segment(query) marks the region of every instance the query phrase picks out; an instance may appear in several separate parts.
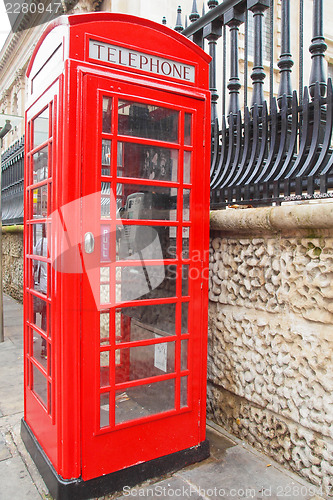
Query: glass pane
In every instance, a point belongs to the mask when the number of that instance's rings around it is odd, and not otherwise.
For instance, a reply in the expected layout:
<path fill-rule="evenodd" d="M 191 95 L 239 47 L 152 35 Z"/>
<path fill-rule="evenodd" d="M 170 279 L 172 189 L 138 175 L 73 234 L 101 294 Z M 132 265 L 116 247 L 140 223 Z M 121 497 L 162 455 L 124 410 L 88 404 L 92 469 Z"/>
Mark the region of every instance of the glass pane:
<path fill-rule="evenodd" d="M 120 147 L 118 147 L 118 154 L 117 165 L 122 167 L 118 169 L 118 176 L 127 177 L 139 178 L 177 182 L 178 160 L 178 150 L 174 150 L 160 147 L 156 147 L 131 143 L 120 143 Z"/>
<path fill-rule="evenodd" d="M 39 398 L 46 408 L 47 404 L 47 380 L 45 376 L 39 371 L 37 367 L 33 365 L 33 386 L 32 388 L 35 393 Z"/>
<path fill-rule="evenodd" d="M 52 412 L 52 398 L 51 383 L 48 383 L 48 402 L 49 402 L 48 412 L 51 416 Z"/>
<path fill-rule="evenodd" d="M 102 175 L 110 175 L 111 155 L 111 140 L 103 139 L 102 140 L 102 152 L 101 156 L 102 170 Z"/>
<path fill-rule="evenodd" d="M 188 367 L 188 340 L 182 340 L 181 343 L 181 370 L 186 370 Z"/>
<path fill-rule="evenodd" d="M 187 145 L 191 145 L 192 143 L 191 131 L 192 127 L 191 128 L 192 122 L 192 115 L 188 113 L 185 113 L 184 126 L 184 144 Z"/>
<path fill-rule="evenodd" d="M 188 291 L 188 285 L 189 285 L 188 281 L 189 277 L 189 266 L 187 265 L 183 265 L 182 268 L 182 294 L 183 296 L 187 296 L 189 292 Z"/>
<path fill-rule="evenodd" d="M 35 331 L 33 329 L 33 335 L 32 354 L 35 360 L 38 361 L 47 371 L 47 342 L 45 338 L 44 338 Z"/>
<path fill-rule="evenodd" d="M 47 305 L 46 301 L 45 301 L 38 297 L 32 296 L 32 302 L 33 300 L 32 309 L 32 316 L 31 321 L 42 330 L 46 333 L 47 317 Z"/>
<path fill-rule="evenodd" d="M 111 187 L 111 183 L 107 182 L 102 182 L 101 185 L 101 218 L 110 218 L 111 214 L 110 213 L 110 203 Z"/>
<path fill-rule="evenodd" d="M 188 302 L 184 302 L 186 303 L 182 303 L 181 310 L 181 333 L 187 333 L 188 331 Z"/>
<path fill-rule="evenodd" d="M 121 383 L 165 374 L 174 372 L 175 368 L 175 342 L 164 342 L 159 344 L 140 346 L 121 349 L 121 355 L 125 357 L 128 361 L 126 374 L 121 366 L 121 370 L 116 369 L 116 383 Z M 162 338 L 163 335 L 155 334 L 155 338 Z"/>
<path fill-rule="evenodd" d="M 173 142 L 178 142 L 178 124 L 179 112 L 175 110 L 170 109 L 147 104 L 127 101 L 119 101 L 118 106 L 118 132 L 121 134 L 152 139 Z"/>
<path fill-rule="evenodd" d="M 123 225 L 117 232 L 118 239 L 117 252 L 116 256 L 117 260 L 130 260 L 171 259 L 176 258 L 176 240 L 177 228 L 166 226 L 151 226 Z"/>
<path fill-rule="evenodd" d="M 177 194 L 177 188 L 159 187 L 148 185 L 117 184 L 117 207 L 121 201 L 122 205 L 118 210 L 116 218 L 147 220 L 176 220 Z"/>
<path fill-rule="evenodd" d="M 100 343 L 101 345 L 105 345 L 110 344 L 110 315 L 109 311 L 102 311 L 100 314 Z"/>
<path fill-rule="evenodd" d="M 175 316 L 176 304 L 161 304 L 154 305 L 130 307 L 126 307 L 116 311 L 116 343 L 138 341 L 156 338 L 155 335 L 168 336 L 175 334 Z"/>
<path fill-rule="evenodd" d="M 47 305 L 48 317 L 48 335 L 50 339 L 52 335 L 51 322 L 52 324 L 51 317 L 51 305 L 49 304 Z"/>
<path fill-rule="evenodd" d="M 45 250 L 47 250 L 46 225 L 45 223 L 36 223 L 38 224 L 33 224 L 30 226 L 32 231 L 32 253 L 35 255 L 41 255 L 41 250 L 42 242 L 43 240 L 43 255 L 46 256 Z M 44 246 L 45 244 L 45 248 L 44 250 Z"/>
<path fill-rule="evenodd" d="M 48 175 L 48 148 L 47 146 L 42 149 L 33 155 L 32 159 L 33 167 L 33 182 L 34 184 L 46 179 L 47 179 Z"/>
<path fill-rule="evenodd" d="M 110 269 L 107 267 L 101 267 L 100 270 L 100 302 L 101 304 L 105 304 L 110 302 Z"/>
<path fill-rule="evenodd" d="M 47 217 L 48 209 L 48 189 L 47 185 L 43 185 L 43 186 L 33 190 L 33 217 L 36 218 L 43 218 Z"/>
<path fill-rule="evenodd" d="M 189 258 L 190 242 L 190 228 L 188 227 L 183 227 L 182 230 L 182 257 L 183 259 L 187 259 Z"/>
<path fill-rule="evenodd" d="M 183 178 L 183 182 L 186 183 L 190 183 L 191 181 L 191 159 L 192 153 L 187 151 L 184 151 L 184 163 Z"/>
<path fill-rule="evenodd" d="M 104 96 L 103 99 L 103 108 L 102 131 L 105 133 L 109 133 L 111 132 L 111 128 L 112 108 L 112 99 L 113 98 Z"/>
<path fill-rule="evenodd" d="M 183 189 L 183 221 L 189 221 L 190 219 L 190 190 L 185 189 L 184 191 Z"/>
<path fill-rule="evenodd" d="M 176 295 L 176 285 L 177 267 L 172 265 L 164 266 L 160 265 L 154 266 L 147 266 L 143 264 L 142 266 L 136 266 L 120 267 L 116 268 L 116 301 L 121 302 L 133 300 L 151 299 L 156 298 L 172 297 Z"/>
<path fill-rule="evenodd" d="M 104 393 L 100 395 L 100 426 L 101 428 L 105 427 L 109 425 L 109 393 Z"/>
<path fill-rule="evenodd" d="M 32 260 L 33 271 L 32 275 L 33 277 L 33 281 L 32 285 L 33 289 L 43 294 L 47 295 L 48 272 L 48 267 L 47 263 L 37 260 Z M 35 308 L 37 308 L 37 303 Z"/>
<path fill-rule="evenodd" d="M 33 120 L 33 146 L 34 148 L 41 144 L 47 140 L 49 136 L 49 108 L 46 108 L 40 115 Z"/>
<path fill-rule="evenodd" d="M 181 382 L 180 407 L 182 408 L 188 406 L 188 398 L 187 394 L 188 388 L 188 378 L 186 375 L 185 377 L 181 377 Z"/>
<path fill-rule="evenodd" d="M 115 410 L 116 423 L 119 423 L 153 415 L 170 410 L 174 409 L 175 384 L 174 380 L 165 380 L 155 383 L 128 388 L 126 391 L 116 391 L 116 412 Z"/>
<path fill-rule="evenodd" d="M 108 386 L 110 383 L 110 377 L 109 379 L 110 374 L 109 361 L 109 353 L 110 352 L 106 351 L 100 353 L 100 386 L 103 387 Z"/>

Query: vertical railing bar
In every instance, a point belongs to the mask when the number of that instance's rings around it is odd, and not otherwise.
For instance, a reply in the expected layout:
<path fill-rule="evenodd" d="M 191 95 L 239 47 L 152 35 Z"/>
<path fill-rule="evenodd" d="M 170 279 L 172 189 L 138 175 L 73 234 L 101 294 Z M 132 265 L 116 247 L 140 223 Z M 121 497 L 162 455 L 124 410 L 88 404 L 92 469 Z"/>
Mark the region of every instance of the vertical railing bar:
<path fill-rule="evenodd" d="M 304 5 L 303 0 L 298 0 L 300 1 L 299 6 L 300 25 L 299 32 L 299 104 L 301 105 L 303 101 L 303 62 L 304 40 L 304 29 L 303 25 L 304 21 Z"/>
<path fill-rule="evenodd" d="M 222 85 L 222 115 L 225 116 L 226 102 L 226 26 L 224 23 L 223 28 L 223 64 Z"/>
<path fill-rule="evenodd" d="M 244 35 L 245 39 L 244 44 L 244 110 L 247 106 L 248 102 L 248 10 L 246 7 L 245 14 L 245 28 Z"/>
<path fill-rule="evenodd" d="M 272 101 L 274 92 L 274 0 L 271 0 L 270 3 L 270 106 Z"/>

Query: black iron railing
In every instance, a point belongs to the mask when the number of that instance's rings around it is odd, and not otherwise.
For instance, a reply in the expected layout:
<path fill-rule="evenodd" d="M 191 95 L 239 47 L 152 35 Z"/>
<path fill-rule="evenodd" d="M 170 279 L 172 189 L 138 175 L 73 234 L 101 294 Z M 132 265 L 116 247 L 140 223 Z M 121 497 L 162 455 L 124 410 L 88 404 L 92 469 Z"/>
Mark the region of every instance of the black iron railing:
<path fill-rule="evenodd" d="M 23 197 L 24 183 L 23 179 L 24 173 L 24 136 L 21 139 L 17 141 L 1 155 L 2 183 L 1 195 L 2 211 L 2 225 L 23 224 Z"/>
<path fill-rule="evenodd" d="M 313 0 L 312 22 L 313 26 L 312 39 L 309 49 L 311 56 L 311 69 L 308 86 L 304 86 L 304 0 L 296 0 L 292 6 L 297 6 L 297 35 L 299 51 L 296 55 L 298 60 L 298 92 L 292 89 L 292 74 L 294 63 L 292 56 L 290 39 L 291 31 L 290 0 L 225 0 L 220 4 L 215 0 L 208 0 L 209 11 L 200 17 L 194 0 L 190 17 L 191 24 L 183 29 L 179 7 L 175 29 L 181 32 L 203 48 L 207 45 L 212 59 L 210 71 L 210 86 L 212 101 L 211 208 L 222 208 L 232 203 L 259 205 L 279 204 L 287 200 L 331 197 L 333 186 L 332 124 L 333 116 L 331 79 L 327 81 L 324 57 L 327 48 L 323 34 L 323 0 Z M 281 48 L 277 63 L 279 80 L 279 87 L 274 90 L 277 69 L 274 66 L 274 32 L 278 22 L 281 35 Z M 218 71 L 222 76 L 219 100 L 217 84 Z M 269 90 L 264 94 L 264 82 L 267 75 L 269 79 Z M 239 49 L 240 28 L 242 30 L 243 44 L 241 53 Z M 239 75 L 240 62 L 244 66 L 242 82 Z M 268 71 L 265 70 L 264 57 L 269 57 Z M 248 104 L 248 92 L 252 92 L 251 104 Z"/>

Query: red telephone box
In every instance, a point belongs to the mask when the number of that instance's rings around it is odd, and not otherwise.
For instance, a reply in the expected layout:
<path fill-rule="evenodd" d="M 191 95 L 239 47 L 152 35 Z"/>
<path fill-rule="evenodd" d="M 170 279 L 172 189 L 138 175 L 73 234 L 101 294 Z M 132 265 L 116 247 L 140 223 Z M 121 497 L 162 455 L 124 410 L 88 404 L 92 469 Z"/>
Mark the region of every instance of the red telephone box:
<path fill-rule="evenodd" d="M 58 498 L 86 498 L 107 493 L 207 457 L 209 449 L 205 434 L 207 327 L 207 284 L 209 220 L 210 106 L 208 87 L 209 57 L 192 42 L 176 32 L 150 21 L 120 14 L 94 13 L 58 18 L 47 27 L 33 54 L 28 70 L 28 106 L 26 114 L 25 190 L 25 412 L 22 424 L 22 438 L 44 477 L 52 495 Z"/>

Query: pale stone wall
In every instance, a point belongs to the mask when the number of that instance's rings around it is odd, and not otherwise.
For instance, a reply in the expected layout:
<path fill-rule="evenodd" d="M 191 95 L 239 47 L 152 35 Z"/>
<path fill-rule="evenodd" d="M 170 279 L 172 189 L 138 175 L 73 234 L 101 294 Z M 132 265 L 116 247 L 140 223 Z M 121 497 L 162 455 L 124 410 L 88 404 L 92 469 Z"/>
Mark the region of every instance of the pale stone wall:
<path fill-rule="evenodd" d="M 2 232 L 2 257 L 3 291 L 17 300 L 21 302 L 23 301 L 23 232 L 19 230 L 14 232 Z"/>
<path fill-rule="evenodd" d="M 209 334 L 208 389 L 208 417 L 317 485 L 325 487 L 327 493 L 333 493 L 333 286 L 333 203 L 221 211 L 212 213 L 211 220 Z"/>

